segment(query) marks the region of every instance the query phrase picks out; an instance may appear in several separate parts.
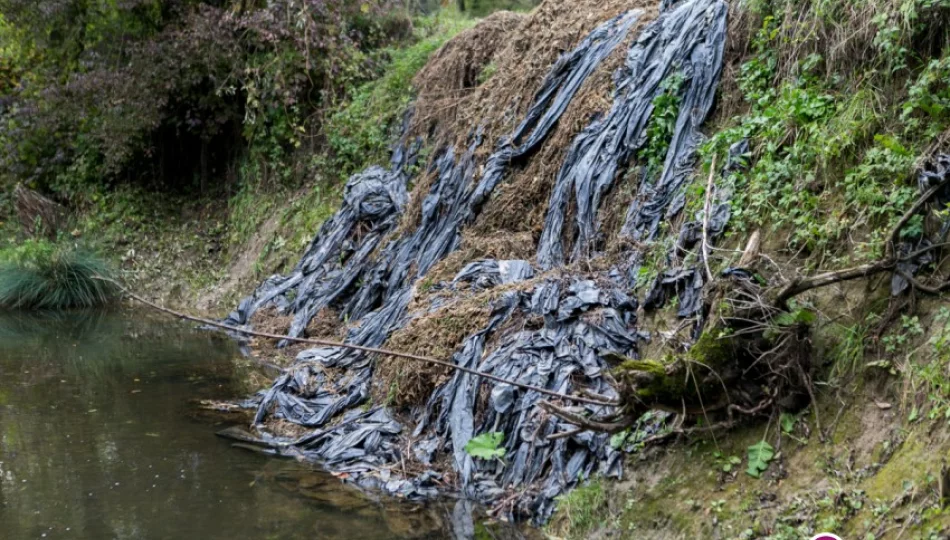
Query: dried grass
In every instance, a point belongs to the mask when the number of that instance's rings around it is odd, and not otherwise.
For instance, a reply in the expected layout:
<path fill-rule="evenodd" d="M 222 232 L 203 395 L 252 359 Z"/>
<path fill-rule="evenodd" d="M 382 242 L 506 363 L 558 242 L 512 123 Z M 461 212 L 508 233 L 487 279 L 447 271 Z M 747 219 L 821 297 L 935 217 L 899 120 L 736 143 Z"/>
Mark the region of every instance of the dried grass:
<path fill-rule="evenodd" d="M 445 281 L 451 281 L 464 266 L 470 262 L 484 258 L 503 259 L 519 259 L 532 260 L 536 250 L 537 236 L 530 232 L 518 232 L 504 231 L 497 234 L 471 235 L 464 235 L 460 248 L 450 254 L 432 268 L 427 275 L 427 281 L 434 283 Z"/>
<path fill-rule="evenodd" d="M 330 309 L 323 309 L 312 318 L 305 329 L 305 337 L 316 339 L 341 340 L 345 337 L 346 328 L 342 321 L 338 312 Z"/>
<path fill-rule="evenodd" d="M 283 315 L 279 313 L 277 307 L 270 305 L 262 308 L 256 311 L 251 317 L 249 321 L 250 326 L 259 332 L 273 334 L 285 335 L 289 329 L 293 319 L 293 315 Z"/>
<path fill-rule="evenodd" d="M 413 79 L 413 87 L 417 90 L 416 111 L 411 128 L 413 135 L 434 136 L 438 127 L 456 126 L 459 103 L 475 90 L 484 70 L 492 61 L 497 51 L 504 45 L 506 36 L 523 22 L 525 15 L 504 11 L 488 16 L 471 29 L 464 31 L 443 45 Z"/>
<path fill-rule="evenodd" d="M 458 107 L 458 123 L 455 127 L 456 141 L 461 143 L 472 126 L 484 125 L 486 137 L 485 151 L 492 150 L 499 137 L 511 131 L 521 119 L 533 100 L 536 91 L 549 69 L 561 54 L 571 50 L 600 23 L 630 9 L 641 8 L 647 12 L 644 20 L 652 19 L 650 12 L 655 12 L 655 0 L 580 0 L 572 2 L 545 0 L 533 11 L 511 35 L 508 45 L 496 53 L 494 61 L 497 68 L 496 74 L 465 99 Z M 606 88 L 601 87 L 609 93 L 609 74 L 613 71 L 608 67 Z M 602 72 L 613 62 L 606 62 L 598 72 Z M 639 33 L 634 29 L 631 36 Z"/>
<path fill-rule="evenodd" d="M 467 337 L 483 329 L 490 319 L 492 293 L 485 293 L 458 301 L 433 312 L 416 318 L 404 327 L 392 334 L 387 342 L 387 347 L 405 353 L 421 355 L 448 360 Z M 377 362 L 374 378 L 376 382 L 374 399 L 378 402 L 389 402 L 396 406 L 408 406 L 423 403 L 437 386 L 448 380 L 452 372 L 444 366 L 426 364 L 402 358 L 388 357 Z"/>
<path fill-rule="evenodd" d="M 537 241 L 541 233 L 551 191 L 558 172 L 569 148 L 576 136 L 589 125 L 595 115 L 605 113 L 611 108 L 614 91 L 612 74 L 622 66 L 629 45 L 643 27 L 656 17 L 655 5 L 645 9 L 645 15 L 631 32 L 624 45 L 619 46 L 587 80 L 562 117 L 555 129 L 526 167 L 512 172 L 509 178 L 497 188 L 491 204 L 487 206 L 471 228 L 465 232 L 464 240 L 473 246 L 480 243 L 473 238 L 509 233 L 531 233 Z M 627 2 L 626 7 L 642 6 L 645 2 Z"/>

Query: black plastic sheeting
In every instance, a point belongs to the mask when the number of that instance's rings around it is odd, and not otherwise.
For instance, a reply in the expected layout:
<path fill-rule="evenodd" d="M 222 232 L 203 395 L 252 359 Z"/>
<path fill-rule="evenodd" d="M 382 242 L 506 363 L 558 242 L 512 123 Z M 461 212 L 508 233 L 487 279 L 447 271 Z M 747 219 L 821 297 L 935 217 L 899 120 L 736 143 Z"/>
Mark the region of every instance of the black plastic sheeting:
<path fill-rule="evenodd" d="M 593 473 L 619 478 L 622 454 L 608 443 L 608 435 L 583 432 L 549 441 L 547 436 L 575 428 L 543 411 L 540 394 L 456 371 L 411 417 L 412 432 L 383 407 L 364 412 L 357 408 L 367 401 L 373 374 L 372 358 L 359 352 L 333 346 L 305 350 L 268 390 L 255 397 L 255 425 L 274 417 L 315 430 L 299 439 L 230 432 L 225 434 L 273 453 L 316 461 L 333 471 L 346 472 L 350 482 L 410 498 L 432 497 L 446 481 L 433 464 L 447 452 L 465 496 L 491 506 L 510 518 L 529 518 L 540 525 L 553 513 L 556 498 Z M 428 171 L 437 178 L 423 200 L 417 227 L 399 236 L 393 234 L 407 200 L 406 183 L 415 152 L 401 140 L 388 170 L 374 167 L 349 179 L 340 211 L 323 225 L 292 274 L 270 277 L 226 319 L 233 325 L 246 325 L 255 311 L 269 304 L 294 317 L 289 333 L 298 337 L 315 314 L 330 306 L 352 323 L 346 342 L 377 347 L 416 314 L 406 313 L 415 285 L 436 263 L 458 247 L 462 228 L 472 220 L 511 166 L 523 162 L 539 148 L 586 79 L 642 16 L 636 9 L 600 25 L 573 50 L 562 55 L 549 72 L 522 122 L 481 166 L 474 158 L 483 134 L 475 127 L 459 156 L 451 146 L 438 152 Z M 681 110 L 663 173 L 654 182 L 644 181 L 628 215 L 625 232 L 638 240 L 652 237 L 665 212 L 683 202 L 680 193 L 691 173 L 700 136 L 697 128 L 709 112 L 721 68 L 727 8 L 722 0 L 667 1 L 664 12 L 643 30 L 616 76 L 618 89 L 612 111 L 579 134 L 560 170 L 537 257 L 543 270 L 565 262 L 560 242 L 569 191 L 574 190 L 578 205 L 574 259 L 594 246 L 600 202 L 617 173 L 644 143 L 644 132 L 661 82 L 675 72 L 684 76 Z M 618 395 L 599 350 L 636 357 L 637 343 L 649 338 L 636 330 L 637 299 L 628 295 L 631 274 L 613 270 L 584 277 L 548 278 L 527 291 L 507 291 L 496 301 L 489 325 L 466 339 L 451 361 L 514 381 L 569 394 L 583 389 L 609 398 Z M 533 278 L 536 270 L 526 261 L 478 260 L 469 264 L 450 282 L 437 287 L 484 289 Z M 477 433 L 503 432 L 507 463 L 472 459 L 463 448 Z M 662 278 L 658 291 L 702 288 L 702 274 L 695 270 Z M 721 234 L 729 215 L 720 195 L 710 228 Z M 416 476 L 396 474 L 404 458 L 433 467 Z M 608 407 L 588 405 L 572 407 L 578 414 L 609 414 Z M 680 307 L 681 315 L 697 313 L 701 295 L 692 304 Z M 682 250 L 697 240 L 684 237 Z"/>
<path fill-rule="evenodd" d="M 538 264 L 543 270 L 562 266 L 567 258 L 563 247 L 565 218 L 573 191 L 576 205 L 575 223 L 570 237 L 575 241 L 570 261 L 589 257 L 596 244 L 598 229 L 596 219 L 602 199 L 635 153 L 647 143 L 646 132 L 654 106 L 653 100 L 663 92 L 663 82 L 677 73 L 684 78 L 681 93 L 680 110 L 662 173 L 658 179 L 642 178 L 638 192 L 627 214 L 622 233 L 637 241 L 653 239 L 668 206 L 689 180 L 694 169 L 696 150 L 703 137 L 698 129 L 712 108 L 722 66 L 728 7 L 722 0 L 696 0 L 678 4 L 670 8 L 644 30 L 628 54 L 613 106 L 605 118 L 592 124 L 576 137 L 559 172 L 549 203 L 544 228 L 538 248 Z"/>
<path fill-rule="evenodd" d="M 910 282 L 901 274 L 915 275 L 922 269 L 928 267 L 936 262 L 934 251 L 928 251 L 908 261 L 899 262 L 891 280 L 891 295 L 897 296 L 910 289 Z M 940 154 L 926 164 L 918 176 L 918 188 L 921 196 L 942 183 L 950 179 L 950 155 Z M 897 246 L 898 255 L 903 257 L 930 247 L 934 245 L 946 243 L 950 227 L 950 218 L 941 224 L 940 228 L 932 238 L 920 237 L 911 242 L 903 242 Z M 950 184 L 946 184 L 936 195 L 932 203 L 938 208 L 945 209 L 950 202 Z"/>
<path fill-rule="evenodd" d="M 241 301 L 237 309 L 225 319 L 226 323 L 238 326 L 247 324 L 254 313 L 265 305 L 274 304 L 282 311 L 290 311 L 301 314 L 299 318 L 308 320 L 322 308 L 330 305 L 356 281 L 372 252 L 395 226 L 404 206 L 408 200 L 406 185 L 409 179 L 407 169 L 415 163 L 418 143 L 407 151 L 402 140 L 393 153 L 389 170 L 374 166 L 350 178 L 346 185 L 340 210 L 323 224 L 293 272 L 288 276 L 271 276 L 249 297 Z M 299 336 L 299 329 L 293 334 Z"/>
<path fill-rule="evenodd" d="M 609 435 L 586 432 L 549 442 L 547 436 L 575 428 L 545 412 L 536 405 L 543 399 L 537 392 L 506 384 L 489 385 L 488 400 L 480 400 L 484 379 L 458 371 L 451 380 L 434 392 L 420 413 L 413 436 L 417 441 L 417 459 L 429 464 L 438 450 L 450 450 L 466 496 L 489 505 L 514 491 L 519 494 L 512 507 L 504 509 L 509 518 L 528 516 L 538 525 L 546 521 L 555 508 L 554 499 L 594 472 L 611 478 L 621 476 L 621 454 L 608 444 Z M 551 279 L 527 292 L 507 292 L 499 301 L 490 323 L 481 331 L 468 338 L 454 357 L 454 363 L 514 381 L 565 393 L 576 391 L 575 380 L 583 380 L 585 389 L 609 398 L 618 397 L 598 351 L 607 350 L 635 356 L 636 343 L 644 337 L 635 333 L 637 300 L 621 292 L 622 284 L 608 282 L 606 288 L 586 279 L 566 283 Z M 487 432 L 503 432 L 508 465 L 471 459 L 463 447 L 474 435 Z M 486 342 L 497 329 L 517 313 L 543 320 L 540 328 L 523 330 L 503 336 L 493 351 L 486 351 Z M 610 408 L 590 405 L 575 409 L 579 413 L 606 414 Z"/>
<path fill-rule="evenodd" d="M 407 162 L 413 160 L 414 153 L 396 149 L 389 172 L 375 166 L 349 179 L 342 209 L 323 226 L 294 272 L 285 278 L 277 276 L 270 278 L 226 320 L 232 324 L 245 324 L 257 309 L 271 302 L 295 316 L 289 334 L 296 338 L 319 310 L 337 303 L 348 320 L 373 319 L 363 324 L 373 327 L 350 338 L 363 345 L 381 343 L 401 317 L 408 302 L 408 288 L 430 270 L 432 266 L 457 247 L 462 226 L 475 215 L 512 163 L 533 153 L 546 138 L 588 76 L 619 43 L 641 15 L 641 11 L 631 11 L 600 25 L 572 51 L 562 55 L 546 76 L 524 119 L 512 133 L 500 141 L 496 150 L 488 159 L 479 182 L 473 182 L 476 166 L 474 155 L 482 137 L 480 129 L 473 133 L 468 147 L 459 159 L 453 147 L 443 149 L 432 166 L 438 178 L 424 200 L 420 223 L 413 233 L 391 240 L 371 262 L 369 257 L 393 228 L 407 198 L 405 191 Z M 358 235 L 360 226 L 371 230 L 367 235 Z"/>
<path fill-rule="evenodd" d="M 504 284 L 509 284 L 533 278 L 535 273 L 529 262 L 521 260 L 504 260 L 500 261 L 489 259 L 472 262 L 465 266 L 453 280 L 453 285 L 463 282 L 467 282 L 480 289 L 485 289 Z"/>

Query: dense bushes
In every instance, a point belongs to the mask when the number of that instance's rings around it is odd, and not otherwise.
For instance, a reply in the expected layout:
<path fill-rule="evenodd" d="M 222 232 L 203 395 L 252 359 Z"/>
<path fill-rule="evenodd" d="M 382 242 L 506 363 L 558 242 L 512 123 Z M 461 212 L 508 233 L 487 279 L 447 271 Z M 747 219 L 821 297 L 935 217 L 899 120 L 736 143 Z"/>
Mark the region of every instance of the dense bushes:
<path fill-rule="evenodd" d="M 88 184 L 128 180 L 159 183 L 166 187 L 203 187 L 210 179 L 228 177 L 224 166 L 242 153 L 261 161 L 279 161 L 301 144 L 310 127 L 321 120 L 326 106 L 339 100 L 349 88 L 377 72 L 380 48 L 411 33 L 407 14 L 382 0 L 277 0 L 264 3 L 245 0 L 51 0 L 0 0 L 0 101 L 0 172 L 9 180 L 26 181 L 73 199 L 84 194 Z"/>
<path fill-rule="evenodd" d="M 59 309 L 101 306 L 114 301 L 118 295 L 118 289 L 113 283 L 99 278 L 113 278 L 114 272 L 106 262 L 89 250 L 66 243 L 55 243 L 44 240 L 28 240 L 15 247 L 0 250 L 0 307 L 16 309 Z"/>

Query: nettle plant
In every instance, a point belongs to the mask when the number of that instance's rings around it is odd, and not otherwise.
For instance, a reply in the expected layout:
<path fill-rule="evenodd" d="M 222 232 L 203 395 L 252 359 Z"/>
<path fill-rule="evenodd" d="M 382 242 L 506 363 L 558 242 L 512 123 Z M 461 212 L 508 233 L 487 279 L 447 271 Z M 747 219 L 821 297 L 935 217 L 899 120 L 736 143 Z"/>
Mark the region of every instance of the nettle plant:
<path fill-rule="evenodd" d="M 786 233 L 789 252 L 811 257 L 820 266 L 844 262 L 837 259 L 868 260 L 881 257 L 886 233 L 919 195 L 913 178 L 914 162 L 938 134 L 950 127 L 950 62 L 945 54 L 950 2 L 934 0 L 909 0 L 871 4 L 867 2 L 847 3 L 835 1 L 807 6 L 808 23 L 787 15 L 783 6 L 799 3 L 794 0 L 756 3 L 763 24 L 750 45 L 753 52 L 740 67 L 736 81 L 745 103 L 743 110 L 726 122 L 727 128 L 714 135 L 702 150 L 708 166 L 716 153 L 721 164 L 730 145 L 746 138 L 750 143 L 749 168 L 731 173 L 724 182 L 732 191 L 732 227 L 738 234 L 765 227 Z M 855 36 L 852 42 L 879 53 L 843 57 L 829 40 L 835 37 L 834 17 L 867 15 L 884 33 L 868 37 Z M 907 240 L 921 232 L 920 221 L 903 230 Z M 789 40 L 802 44 L 792 49 L 803 52 L 797 57 L 788 58 Z M 883 53 L 900 49 L 900 59 Z"/>

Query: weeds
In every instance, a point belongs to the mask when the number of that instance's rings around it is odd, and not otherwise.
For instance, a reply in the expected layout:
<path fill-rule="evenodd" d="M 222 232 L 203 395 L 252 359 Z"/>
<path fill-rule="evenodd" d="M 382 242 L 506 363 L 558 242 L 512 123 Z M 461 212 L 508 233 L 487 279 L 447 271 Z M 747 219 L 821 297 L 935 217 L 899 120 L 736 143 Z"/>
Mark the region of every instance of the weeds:
<path fill-rule="evenodd" d="M 662 92 L 653 99 L 653 111 L 646 130 L 647 141 L 638 154 L 638 161 L 642 163 L 646 169 L 646 178 L 652 178 L 662 171 L 678 118 L 681 99 L 680 93 L 685 79 L 681 73 L 676 73 L 663 80 L 660 87 Z"/>
<path fill-rule="evenodd" d="M 427 18 L 419 22 L 423 34 L 415 44 L 401 49 L 391 49 L 385 52 L 391 58 L 383 76 L 367 83 L 353 91 L 346 105 L 331 115 L 324 130 L 332 155 L 330 160 L 331 170 L 338 172 L 343 178 L 355 171 L 375 162 L 384 162 L 395 131 L 412 98 L 412 78 L 426 63 L 430 56 L 446 41 L 462 30 L 471 26 L 474 21 L 464 18 L 452 11 L 443 11 L 438 18 Z"/>
<path fill-rule="evenodd" d="M 927 418 L 931 420 L 942 418 L 950 423 L 950 309 L 942 306 L 934 317 L 932 337 L 915 353 L 921 353 L 927 360 L 915 359 L 918 354 L 912 353 L 908 354 L 904 367 L 904 372 L 908 385 L 915 389 L 919 388 L 926 392 L 928 407 L 922 411 L 915 405 L 912 410 L 909 422 L 917 421 L 921 413 L 926 412 Z M 919 335 L 923 333 L 917 318 L 903 317 L 902 326 L 905 332 Z M 897 338 L 902 336 L 888 336 Z"/>
<path fill-rule="evenodd" d="M 566 533 L 572 538 L 586 538 L 588 534 L 600 527 L 607 514 L 607 494 L 600 479 L 593 479 L 586 485 L 577 487 L 569 493 L 558 497 L 558 521 L 548 528 L 562 535 Z"/>
<path fill-rule="evenodd" d="M 863 366 L 864 362 L 867 334 L 867 324 L 855 324 L 851 326 L 838 325 L 831 330 L 837 339 L 831 349 L 829 356 L 832 361 L 829 376 L 830 380 L 840 380 L 845 377 L 858 373 Z"/>
<path fill-rule="evenodd" d="M 708 162 L 738 140 L 749 139 L 753 152 L 751 168 L 731 173 L 723 186 L 732 190 L 732 228 L 740 233 L 767 226 L 774 231 L 787 231 L 787 248 L 794 253 L 811 257 L 817 267 L 880 257 L 885 232 L 918 195 L 911 177 L 916 157 L 950 124 L 950 63 L 946 57 L 922 62 L 916 47 L 923 47 L 923 36 L 940 32 L 947 1 L 907 0 L 900 2 L 859 2 L 852 8 L 837 0 L 812 4 L 789 1 L 753 2 L 747 7 L 760 15 L 761 25 L 751 44 L 754 52 L 740 67 L 736 83 L 749 109 L 733 119 L 703 148 Z M 857 55 L 842 62 L 840 51 L 821 41 L 822 33 L 842 31 L 842 17 L 868 17 L 864 23 L 879 27 L 877 36 L 865 45 L 882 55 Z M 910 236 L 920 233 L 920 222 L 905 231 Z M 910 72 L 905 85 L 892 74 Z M 856 35 L 848 47 L 869 36 Z"/>

